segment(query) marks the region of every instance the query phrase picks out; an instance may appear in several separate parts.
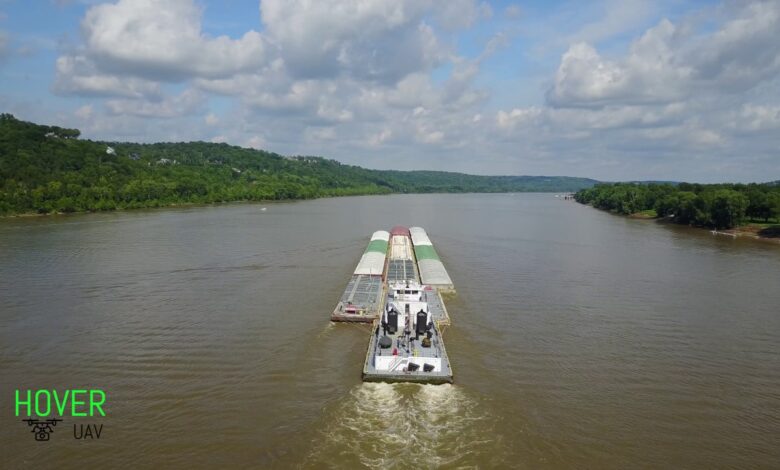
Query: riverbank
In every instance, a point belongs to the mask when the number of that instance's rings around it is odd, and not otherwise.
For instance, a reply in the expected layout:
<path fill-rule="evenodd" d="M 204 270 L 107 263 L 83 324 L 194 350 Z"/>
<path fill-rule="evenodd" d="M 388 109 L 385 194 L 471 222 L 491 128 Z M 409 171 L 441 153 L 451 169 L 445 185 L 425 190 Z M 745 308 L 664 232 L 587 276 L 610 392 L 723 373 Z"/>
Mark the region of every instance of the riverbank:
<path fill-rule="evenodd" d="M 713 235 L 734 237 L 732 238 L 743 237 L 780 244 L 780 224 L 752 222 L 729 229 L 721 229 L 717 230 L 710 227 L 692 225 L 692 224 L 687 225 L 692 228 L 704 231 L 708 231 Z M 645 210 L 626 215 L 613 210 L 600 209 L 589 204 L 585 204 L 593 208 L 604 211 L 614 215 L 631 219 L 650 221 L 661 224 L 670 224 L 686 226 L 686 224 L 676 223 L 672 217 L 659 217 L 654 209 Z"/>
<path fill-rule="evenodd" d="M 300 202 L 308 200 L 328 198 L 340 198 L 366 196 L 379 196 L 387 194 L 356 194 L 354 195 L 332 196 L 325 196 L 317 198 L 274 200 L 239 200 L 215 202 L 181 202 L 164 205 L 129 207 L 118 208 L 103 210 L 83 210 L 63 212 L 64 211 L 56 211 L 45 213 L 31 212 L 0 215 L 0 219 L 29 218 L 63 216 L 91 214 L 131 212 L 147 210 L 158 210 L 182 208 L 212 207 L 245 204 L 254 204 L 258 205 L 269 204 L 274 204 L 286 202 Z"/>
<path fill-rule="evenodd" d="M 199 201 L 187 202 L 177 202 L 166 204 L 136 205 L 125 207 L 117 207 L 101 210 L 83 210 L 40 212 L 28 212 L 0 214 L 0 219 L 28 218 L 93 214 L 150 210 L 197 207 L 212 207 L 239 204 L 273 204 L 289 202 L 299 202 L 322 199 L 374 196 L 409 195 L 414 194 L 418 195 L 431 194 L 439 195 L 472 194 L 509 194 L 509 192 L 474 192 L 464 191 L 462 192 L 434 192 L 416 193 L 394 192 L 373 192 L 326 195 L 302 198 L 270 199 L 243 199 L 208 202 Z M 553 193 L 557 191 L 519 191 L 519 193 Z"/>
<path fill-rule="evenodd" d="M 693 225 L 688 226 L 696 229 L 709 231 L 711 234 L 719 236 L 727 236 L 735 238 L 740 237 L 744 237 L 780 244 L 780 224 L 760 223 L 752 223 L 752 222 L 730 229 L 723 229 L 717 230 L 710 227 L 701 227 Z M 658 223 L 682 225 L 677 223 L 669 217 L 661 218 L 656 216 L 651 217 L 644 213 L 635 213 L 628 216 L 628 218 L 652 221 Z"/>

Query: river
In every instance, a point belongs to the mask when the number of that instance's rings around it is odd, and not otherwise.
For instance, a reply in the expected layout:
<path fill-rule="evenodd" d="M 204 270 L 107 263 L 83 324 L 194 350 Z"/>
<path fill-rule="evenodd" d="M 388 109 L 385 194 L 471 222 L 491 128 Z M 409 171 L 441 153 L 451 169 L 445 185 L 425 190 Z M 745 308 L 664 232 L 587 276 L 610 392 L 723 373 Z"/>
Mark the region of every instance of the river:
<path fill-rule="evenodd" d="M 774 244 L 712 235 L 706 231 L 619 217 L 546 194 L 358 196 L 275 204 L 245 204 L 0 220 L 0 467 L 207 468 L 220 467 L 273 468 L 443 467 L 516 468 L 776 468 L 780 460 L 780 249 Z M 369 334 L 367 326 L 329 323 L 329 316 L 373 231 L 401 224 L 426 228 L 458 290 L 446 303 L 453 323 L 443 333 L 455 374 L 455 385 L 362 384 L 360 376 Z M 55 430 L 49 442 L 37 442 L 13 411 L 14 389 L 99 389 L 107 392 L 106 418 L 80 420 L 104 424 L 99 440 L 75 441 L 70 421 Z"/>

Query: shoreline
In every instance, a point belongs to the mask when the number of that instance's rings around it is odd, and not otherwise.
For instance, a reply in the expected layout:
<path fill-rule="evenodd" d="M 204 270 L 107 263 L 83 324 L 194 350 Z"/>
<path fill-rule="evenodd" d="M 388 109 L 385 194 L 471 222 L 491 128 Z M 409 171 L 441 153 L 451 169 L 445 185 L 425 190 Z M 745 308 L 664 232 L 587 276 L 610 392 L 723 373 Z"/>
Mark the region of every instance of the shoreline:
<path fill-rule="evenodd" d="M 25 218 L 50 217 L 95 214 L 131 212 L 147 210 L 160 210 L 177 208 L 200 207 L 213 207 L 234 204 L 274 204 L 282 202 L 297 202 L 313 199 L 289 199 L 287 200 L 261 200 L 257 201 L 241 200 L 207 203 L 178 203 L 166 205 L 129 208 L 123 208 L 108 210 L 97 210 L 99 211 L 84 210 L 68 212 L 52 212 L 44 213 L 30 212 L 4 215 L 0 215 L 0 220 L 6 219 Z M 348 197 L 346 196 L 334 196 L 337 197 Z"/>
<path fill-rule="evenodd" d="M 305 198 L 274 199 L 262 200 L 237 200 L 214 202 L 183 202 L 164 205 L 127 208 L 120 208 L 109 210 L 81 210 L 69 212 L 51 212 L 45 213 L 29 212 L 0 215 L 0 219 L 29 218 L 59 216 L 66 216 L 82 214 L 94 214 L 124 212 L 129 212 L 143 210 L 158 210 L 185 207 L 210 207 L 233 204 L 266 204 L 289 203 L 334 198 L 342 198 L 376 196 L 417 195 L 427 195 L 488 194 L 513 194 L 517 193 L 528 194 L 554 194 L 560 191 L 514 191 L 474 192 L 465 191 L 459 192 L 443 192 L 403 192 L 327 195 L 317 197 Z"/>
<path fill-rule="evenodd" d="M 770 242 L 776 243 L 780 244 L 780 224 L 773 225 L 774 229 L 777 234 L 768 236 L 759 234 L 761 230 L 769 229 L 772 230 L 772 227 L 763 228 L 756 224 L 750 223 L 745 225 L 725 230 L 709 230 L 714 235 L 721 235 L 730 236 L 734 238 L 743 237 Z M 707 229 L 705 226 L 701 228 Z"/>
<path fill-rule="evenodd" d="M 747 238 L 775 244 L 780 244 L 780 224 L 763 224 L 751 222 L 731 229 L 727 229 L 717 230 L 710 227 L 680 224 L 675 222 L 671 218 L 659 217 L 646 211 L 626 215 L 615 212 L 594 207 L 590 204 L 583 204 L 591 208 L 629 219 L 644 221 L 651 221 L 658 224 L 665 224 L 696 229 L 702 232 L 707 231 L 713 235 L 728 236 L 735 239 L 740 238 Z M 762 230 L 769 230 L 772 235 L 760 235 Z"/>
<path fill-rule="evenodd" d="M 671 220 L 657 217 L 652 218 L 646 217 L 627 217 L 640 220 L 652 221 L 659 224 L 668 224 L 683 227 L 687 227 L 698 230 L 702 232 L 708 232 L 713 235 L 726 236 L 730 237 L 734 239 L 741 238 L 746 238 L 771 243 L 780 244 L 780 236 L 764 236 L 759 233 L 763 228 L 756 224 L 750 223 L 730 229 L 724 229 L 720 230 L 709 227 L 691 225 L 679 224 Z M 780 224 L 775 225 L 777 231 L 780 232 Z"/>
<path fill-rule="evenodd" d="M 52 212 L 44 213 L 30 212 L 2 215 L 0 215 L 0 219 L 29 218 L 78 215 L 107 213 L 130 212 L 149 210 L 161 210 L 177 208 L 200 207 L 214 207 L 235 204 L 268 204 L 291 203 L 331 198 L 340 198 L 374 196 L 381 196 L 395 194 L 407 194 L 405 193 L 391 193 L 385 194 L 370 193 L 366 194 L 357 194 L 326 196 L 307 198 L 275 199 L 261 200 L 256 200 L 240 199 L 228 201 L 212 202 L 183 202 L 164 205 L 126 208 L 120 208 L 109 210 L 83 210 L 68 212 Z"/>

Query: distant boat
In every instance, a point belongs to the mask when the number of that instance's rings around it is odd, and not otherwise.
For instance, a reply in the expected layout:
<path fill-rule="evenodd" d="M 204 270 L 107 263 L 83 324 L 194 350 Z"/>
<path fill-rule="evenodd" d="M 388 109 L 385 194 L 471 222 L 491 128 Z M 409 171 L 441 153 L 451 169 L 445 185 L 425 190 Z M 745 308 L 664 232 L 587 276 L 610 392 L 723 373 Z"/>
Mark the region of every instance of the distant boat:
<path fill-rule="evenodd" d="M 268 210 L 267 209 L 266 207 L 263 207 L 259 210 L 264 211 Z"/>

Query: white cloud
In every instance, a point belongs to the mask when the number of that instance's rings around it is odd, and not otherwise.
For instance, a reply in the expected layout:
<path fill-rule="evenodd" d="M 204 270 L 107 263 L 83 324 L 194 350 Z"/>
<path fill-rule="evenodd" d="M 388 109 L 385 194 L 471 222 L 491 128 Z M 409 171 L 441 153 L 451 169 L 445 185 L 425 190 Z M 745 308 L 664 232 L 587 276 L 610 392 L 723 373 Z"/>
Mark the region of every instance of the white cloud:
<path fill-rule="evenodd" d="M 112 112 L 151 116 L 177 116 L 183 100 L 164 96 L 162 85 L 166 82 L 188 80 L 200 91 L 235 97 L 240 105 L 260 112 L 305 118 L 309 124 L 348 123 L 357 118 L 381 119 L 382 106 L 405 108 L 423 105 L 440 105 L 444 95 L 430 80 L 429 74 L 433 68 L 447 61 L 458 61 L 445 91 L 451 106 L 466 106 L 485 97 L 469 88 L 478 69 L 478 62 L 465 62 L 454 55 L 438 38 L 428 19 L 440 22 L 448 9 L 439 9 L 434 1 L 401 0 L 375 0 L 363 2 L 263 0 L 260 4 L 263 34 L 250 31 L 240 40 L 208 37 L 201 32 L 201 11 L 192 0 L 175 0 L 159 6 L 151 0 L 120 0 L 114 4 L 102 4 L 89 9 L 82 23 L 84 44 L 58 59 L 54 89 L 61 93 L 112 96 L 147 100 L 143 103 L 132 100 L 111 100 L 106 107 Z M 466 27 L 490 14 L 488 6 L 472 0 L 459 0 L 458 5 L 468 8 L 469 19 L 460 23 L 451 18 L 448 27 Z M 488 46 L 490 53 L 503 42 L 495 37 Z"/>
<path fill-rule="evenodd" d="M 104 70 L 119 74 L 159 80 L 181 80 L 193 77 L 219 78 L 257 69 L 264 64 L 266 46 L 260 34 L 250 30 L 240 39 L 234 40 L 224 36 L 214 38 L 203 34 L 201 27 L 202 10 L 191 0 L 167 0 L 163 2 L 152 0 L 120 0 L 115 4 L 103 4 L 92 7 L 87 12 L 81 26 L 85 42 L 84 53 Z"/>
<path fill-rule="evenodd" d="M 263 0 L 261 4 L 262 19 L 269 36 L 281 49 L 286 67 L 294 78 L 331 78 L 342 74 L 357 79 L 393 82 L 415 71 L 429 70 L 445 58 L 434 31 L 424 21 L 424 16 L 432 4 L 428 1 L 410 0 L 379 0 L 355 2 L 345 2 L 337 0 Z"/>
<path fill-rule="evenodd" d="M 555 76 L 554 86 L 547 93 L 548 102 L 556 106 L 599 106 L 617 102 L 626 103 L 646 103 L 669 102 L 681 98 L 690 86 L 690 80 L 693 74 L 690 67 L 678 57 L 675 47 L 679 39 L 677 28 L 667 20 L 663 20 L 632 44 L 629 54 L 623 60 L 611 60 L 603 58 L 593 47 L 585 43 L 574 44 L 564 54 Z"/>
<path fill-rule="evenodd" d="M 593 46 L 583 43 L 572 45 L 564 54 L 555 76 L 554 84 L 547 93 L 549 103 L 556 106 L 601 106 L 616 102 L 627 103 L 654 103 L 675 101 L 704 92 L 729 93 L 743 92 L 768 79 L 776 77 L 780 69 L 780 23 L 780 2 L 775 0 L 747 4 L 731 13 L 732 17 L 713 33 L 698 36 L 666 19 L 646 32 L 632 44 L 629 52 L 624 58 L 612 60 L 602 57 Z"/>
<path fill-rule="evenodd" d="M 159 97 L 161 93 L 161 87 L 157 82 L 131 77 L 121 77 L 100 72 L 90 60 L 82 55 L 66 55 L 58 58 L 56 62 L 56 77 L 53 86 L 53 90 L 59 93 L 95 96 L 116 96 L 137 98 L 148 97 Z"/>
<path fill-rule="evenodd" d="M 234 143 L 291 154 L 323 155 L 370 167 L 444 168 L 483 173 L 570 173 L 607 178 L 640 178 L 642 168 L 688 170 L 688 179 L 705 165 L 748 153 L 757 161 L 777 163 L 776 149 L 780 147 L 780 71 L 778 67 L 778 1 L 729 3 L 704 12 L 705 24 L 692 15 L 658 21 L 651 3 L 635 0 L 625 3 L 605 0 L 603 18 L 587 17 L 559 37 L 578 40 L 564 47 L 555 63 L 546 65 L 544 96 L 527 91 L 528 79 L 508 87 L 518 70 L 497 80 L 492 55 L 524 33 L 518 31 L 536 12 L 509 6 L 486 28 L 473 29 L 486 39 L 482 52 L 460 56 L 457 47 L 466 36 L 458 33 L 493 14 L 477 0 L 458 0 L 444 4 L 430 0 L 366 0 L 347 2 L 332 0 L 262 0 L 259 29 L 236 39 L 209 36 L 201 29 L 202 10 L 191 0 L 175 0 L 161 5 L 159 13 L 149 11 L 150 0 L 122 0 L 90 9 L 83 22 L 84 41 L 58 58 L 55 91 L 103 97 L 77 113 L 87 136 L 153 140 L 197 139 Z M 519 41 L 505 54 L 526 54 L 534 47 Z M 516 59 L 538 77 L 542 73 L 532 58 Z M 604 41 L 628 32 L 635 39 L 615 43 Z M 222 106 L 216 115 L 207 105 L 214 94 Z M 169 96 L 171 89 L 186 91 Z"/>
<path fill-rule="evenodd" d="M 329 127 L 307 127 L 304 132 L 304 141 L 317 144 L 323 141 L 330 141 L 336 139 L 336 129 L 333 127 L 327 126 Z"/>
<path fill-rule="evenodd" d="M 204 121 L 207 125 L 212 126 L 216 126 L 219 122 L 219 118 L 213 113 L 209 113 L 204 117 Z"/>
<path fill-rule="evenodd" d="M 128 115 L 153 118 L 172 118 L 190 115 L 203 106 L 205 100 L 205 96 L 197 90 L 189 89 L 176 96 L 170 97 L 166 97 L 157 101 L 121 99 L 108 100 L 105 105 L 110 113 L 116 115 Z"/>
<path fill-rule="evenodd" d="M 745 104 L 741 109 L 733 118 L 731 127 L 741 130 L 748 131 L 767 131 L 780 129 L 780 106 L 769 106 L 753 104 Z"/>
<path fill-rule="evenodd" d="M 93 115 L 94 111 L 92 105 L 83 105 L 74 111 L 74 115 L 78 118 L 84 120 L 89 120 Z"/>
<path fill-rule="evenodd" d="M 695 68 L 697 81 L 717 86 L 721 89 L 733 92 L 749 89 L 762 81 L 775 76 L 780 72 L 780 1 L 770 0 L 768 1 L 755 1 L 728 12 L 731 18 L 724 26 L 713 34 L 705 37 L 692 46 L 687 56 Z"/>
<path fill-rule="evenodd" d="M 435 130 L 431 129 L 426 125 L 420 125 L 417 130 L 417 134 L 416 137 L 419 142 L 427 144 L 438 144 L 443 141 L 445 136 L 443 132 L 439 130 Z"/>
<path fill-rule="evenodd" d="M 392 137 L 393 133 L 390 129 L 384 129 L 379 132 L 370 136 L 369 141 L 369 145 L 373 147 L 377 147 L 388 141 Z"/>
<path fill-rule="evenodd" d="M 265 139 L 259 135 L 252 135 L 244 144 L 246 147 L 258 149 L 263 149 L 267 147 L 267 143 Z M 225 142 L 226 140 L 224 136 L 219 136 L 214 138 L 219 140 L 211 140 L 217 142 Z"/>
<path fill-rule="evenodd" d="M 528 125 L 533 123 L 542 115 L 543 111 L 541 109 L 534 107 L 523 109 L 514 109 L 508 112 L 504 111 L 499 111 L 497 115 L 497 124 L 500 129 L 514 129 L 518 126 Z"/>

